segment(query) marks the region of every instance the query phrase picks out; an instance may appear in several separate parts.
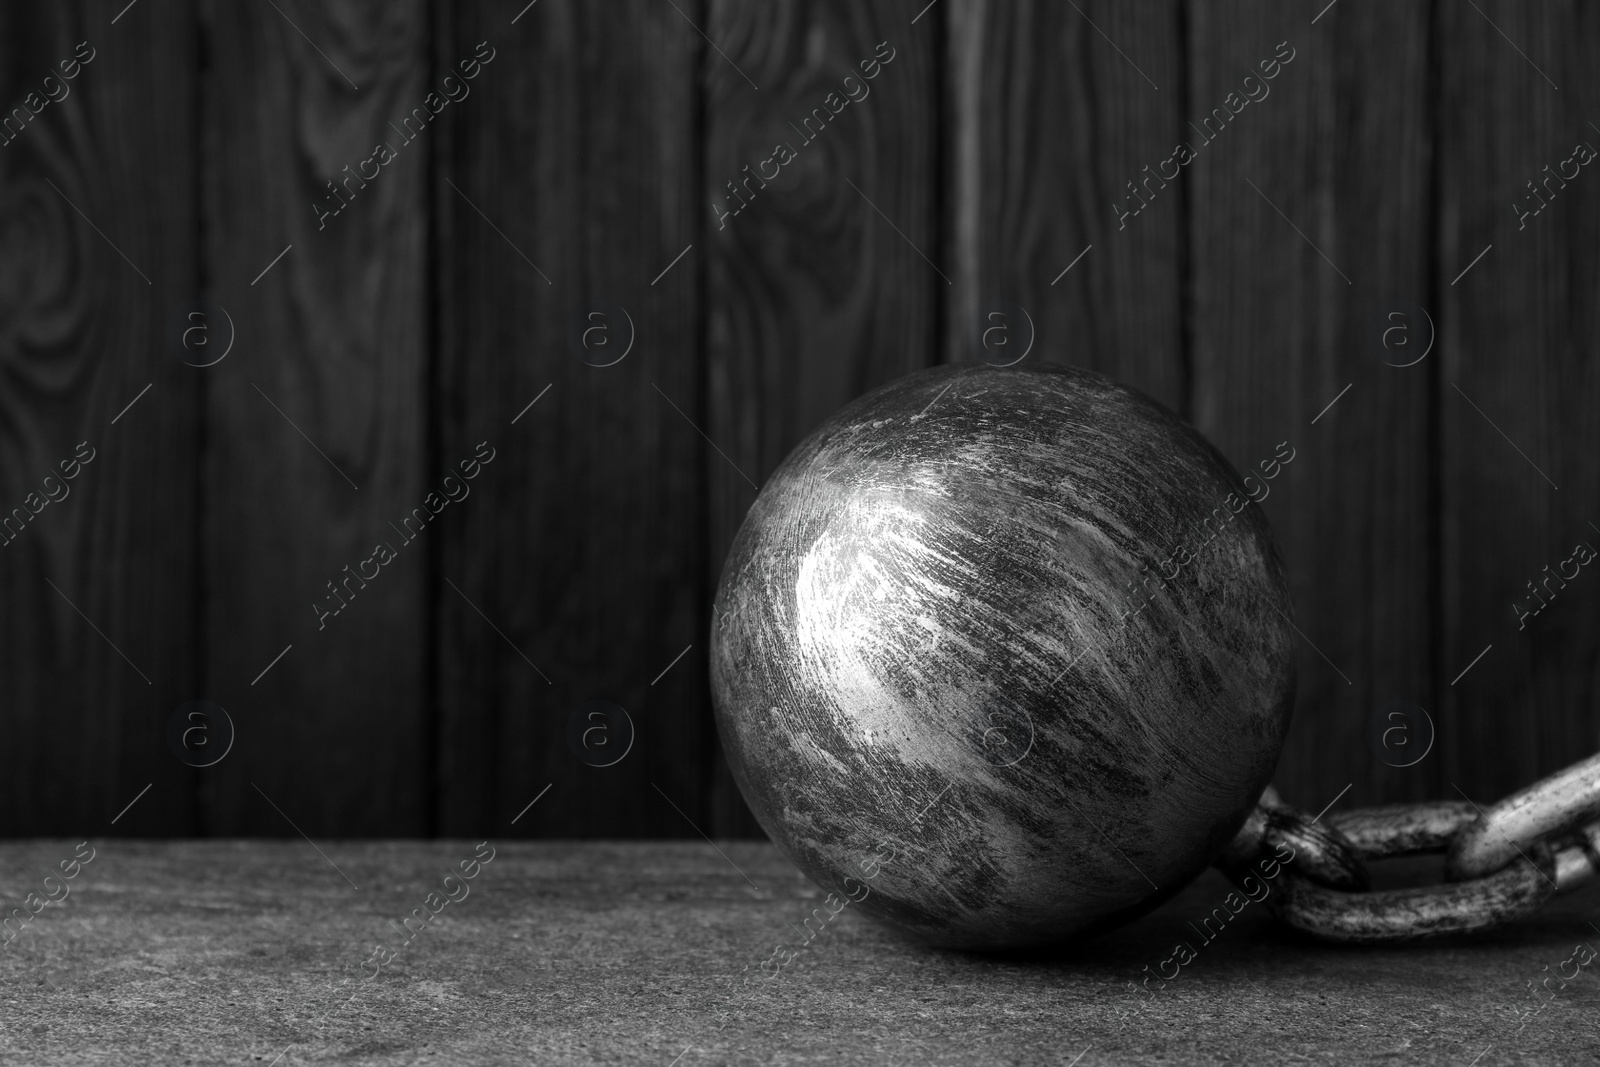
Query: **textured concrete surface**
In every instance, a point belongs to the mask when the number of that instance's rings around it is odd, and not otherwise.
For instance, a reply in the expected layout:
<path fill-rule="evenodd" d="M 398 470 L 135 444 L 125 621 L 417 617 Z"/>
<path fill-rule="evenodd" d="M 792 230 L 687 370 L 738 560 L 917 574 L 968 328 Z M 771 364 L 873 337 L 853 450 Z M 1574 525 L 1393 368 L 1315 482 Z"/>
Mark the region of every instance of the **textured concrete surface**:
<path fill-rule="evenodd" d="M 756 977 L 780 941 L 796 946 L 821 895 L 766 843 L 722 843 L 732 864 L 706 843 L 497 843 L 495 858 L 469 882 L 444 880 L 449 869 L 473 856 L 473 842 L 318 843 L 327 861 L 305 841 L 164 843 L 103 840 L 61 904 L 46 906 L 0 954 L 0 1062 L 7 1064 L 678 1064 L 1033 1064 L 1232 1063 L 1579 1064 L 1600 1059 L 1600 959 L 1580 968 L 1572 950 L 1583 941 L 1600 948 L 1600 893 L 1593 887 L 1558 901 L 1531 922 L 1481 938 L 1371 950 L 1317 946 L 1282 928 L 1252 904 L 1207 945 L 1188 926 L 1221 902 L 1228 885 L 1210 872 L 1158 912 L 1061 957 L 999 959 L 931 951 L 905 942 L 846 907 L 774 978 Z M 0 846 L 0 888 L 12 908 L 73 851 L 72 842 L 33 841 Z M 368 965 L 376 945 L 401 948 L 400 923 L 433 892 L 460 894 L 386 966 Z M 1167 958 L 1179 939 L 1193 944 L 1197 957 L 1143 1007 L 1127 983 Z M 1560 990 L 1534 998 L 1529 982 Z"/>

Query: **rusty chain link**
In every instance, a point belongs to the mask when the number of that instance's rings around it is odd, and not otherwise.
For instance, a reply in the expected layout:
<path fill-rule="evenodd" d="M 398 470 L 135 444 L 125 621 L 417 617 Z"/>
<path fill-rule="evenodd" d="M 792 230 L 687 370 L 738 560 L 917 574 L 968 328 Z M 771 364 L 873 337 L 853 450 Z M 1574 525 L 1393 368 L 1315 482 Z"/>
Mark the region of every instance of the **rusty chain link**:
<path fill-rule="evenodd" d="M 1244 878 L 1267 878 L 1274 886 L 1265 903 L 1283 922 L 1324 940 L 1356 943 L 1400 941 L 1483 930 L 1524 918 L 1559 892 L 1568 892 L 1600 876 L 1600 754 L 1531 785 L 1485 810 L 1466 800 L 1365 808 L 1317 819 L 1284 804 L 1271 786 L 1215 864 L 1244 889 Z M 1368 859 L 1444 852 L 1446 884 L 1375 892 L 1369 891 Z"/>

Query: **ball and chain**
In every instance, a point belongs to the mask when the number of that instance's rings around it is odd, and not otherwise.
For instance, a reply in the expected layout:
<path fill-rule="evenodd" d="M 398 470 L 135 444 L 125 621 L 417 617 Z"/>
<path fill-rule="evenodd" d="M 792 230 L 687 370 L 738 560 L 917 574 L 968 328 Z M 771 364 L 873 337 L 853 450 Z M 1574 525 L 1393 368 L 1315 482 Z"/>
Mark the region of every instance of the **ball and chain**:
<path fill-rule="evenodd" d="M 1326 941 L 1350 943 L 1395 942 L 1479 931 L 1521 920 L 1559 893 L 1569 892 L 1600 876 L 1600 754 L 1524 788 L 1486 810 L 1467 800 L 1370 807 L 1315 819 L 1285 804 L 1270 786 L 1215 865 L 1237 884 L 1250 874 L 1251 864 L 1282 843 L 1293 849 L 1293 856 L 1280 876 L 1281 890 L 1267 898 L 1268 909 L 1291 926 Z M 1367 860 L 1441 852 L 1445 854 L 1445 884 L 1371 892 Z"/>

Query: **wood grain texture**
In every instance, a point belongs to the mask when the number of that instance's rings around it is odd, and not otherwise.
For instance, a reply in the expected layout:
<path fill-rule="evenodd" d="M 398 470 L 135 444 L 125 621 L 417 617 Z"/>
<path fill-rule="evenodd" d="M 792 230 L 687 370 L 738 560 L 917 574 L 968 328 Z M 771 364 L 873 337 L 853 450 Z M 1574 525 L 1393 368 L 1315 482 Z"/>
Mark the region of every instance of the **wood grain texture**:
<path fill-rule="evenodd" d="M 1564 184 L 1558 172 L 1580 142 L 1600 149 L 1597 89 L 1589 57 L 1600 38 L 1600 13 L 1585 8 L 1479 3 L 1480 11 L 1441 6 L 1441 36 L 1453 44 L 1442 56 L 1440 209 L 1442 500 L 1446 714 L 1461 730 L 1446 739 L 1447 792 L 1456 783 L 1474 800 L 1493 799 L 1596 750 L 1600 725 L 1596 704 L 1596 650 L 1600 637 L 1600 575 L 1593 566 L 1563 565 L 1580 541 L 1600 550 L 1600 501 L 1594 460 L 1600 435 L 1596 231 L 1600 224 L 1600 172 L 1590 163 Z M 1540 210 L 1527 183 L 1545 179 L 1545 166 L 1557 177 L 1539 191 L 1548 202 Z M 1530 580 L 1549 604 L 1521 622 L 1512 605 L 1539 608 Z M 1454 685 L 1448 683 L 1489 645 L 1493 648 Z M 1455 284 L 1449 283 L 1491 243 L 1493 248 Z"/>
<path fill-rule="evenodd" d="M 1187 111 L 1198 158 L 1187 167 L 1194 197 L 1192 303 L 1195 422 L 1247 476 L 1253 471 L 1290 575 L 1301 642 L 1296 717 L 1275 781 L 1289 802 L 1318 811 L 1353 782 L 1344 804 L 1413 799 L 1436 794 L 1438 757 L 1402 770 L 1381 762 L 1367 742 L 1368 721 L 1393 699 L 1421 705 L 1445 728 L 1434 694 L 1433 496 L 1430 482 L 1432 378 L 1429 363 L 1403 369 L 1385 365 L 1370 339 L 1373 316 L 1402 300 L 1421 305 L 1430 300 L 1428 11 L 1424 5 L 1341 5 L 1311 25 L 1315 12 L 1258 3 L 1191 6 Z M 1281 441 L 1295 451 L 1273 480 L 1259 480 Z"/>
<path fill-rule="evenodd" d="M 961 0 L 933 9 L 948 19 L 947 116 L 950 173 L 946 239 L 956 286 L 946 304 L 944 359 L 985 359 L 981 338 L 990 305 L 1004 302 L 1025 308 L 1035 330 L 1033 360 L 1069 363 L 1102 371 L 1139 388 L 1180 413 L 1187 411 L 1188 393 L 1183 331 L 1182 284 L 1187 265 L 1187 192 L 1181 184 L 1155 182 L 1149 208 L 1122 220 L 1113 208 L 1181 138 L 1184 63 L 1180 4 L 1127 5 Z"/>
<path fill-rule="evenodd" d="M 720 49 L 703 54 L 707 91 L 703 181 L 708 304 L 705 432 L 717 448 L 702 452 L 709 479 L 708 593 L 758 486 L 801 438 L 830 413 L 869 388 L 940 360 L 939 312 L 951 289 L 940 227 L 939 58 L 942 42 L 935 15 L 910 24 L 915 13 L 899 3 L 842 4 L 794 0 L 770 5 L 711 3 L 707 33 Z M 715 833 L 758 832 L 720 760 L 710 788 Z M 770 176 L 777 165 L 776 179 L 744 187 L 747 171 Z M 791 148 L 794 157 L 779 163 L 778 144 Z M 737 181 L 744 206 L 727 187 Z"/>
<path fill-rule="evenodd" d="M 578 4 L 145 1 L 0 11 L 0 106 L 18 106 L 82 40 L 97 50 L 65 97 L 0 142 L 0 518 L 85 440 L 97 457 L 0 552 L 0 674 L 8 683 L 0 719 L 16 765 L 0 786 L 0 833 L 94 830 L 153 782 L 117 832 L 142 833 L 464 833 L 504 825 L 549 782 L 558 786 L 514 828 L 531 834 L 756 834 L 718 751 L 705 674 L 712 594 L 730 542 L 763 481 L 805 433 L 852 398 L 913 368 L 981 358 L 982 313 L 998 302 L 1027 309 L 1036 360 L 1088 365 L 1148 392 L 1205 432 L 1242 471 L 1294 446 L 1262 506 L 1285 554 L 1301 631 L 1297 711 L 1277 780 L 1289 801 L 1315 810 L 1352 782 L 1341 804 L 1496 797 L 1600 745 L 1600 581 L 1586 564 L 1535 617 L 1529 587 L 1600 536 L 1594 167 L 1553 182 L 1537 214 L 1527 184 L 1600 137 L 1592 52 L 1600 16 L 1578 7 L 1367 2 L 1307 5 L 920 0 Z M 239 734 L 225 762 L 197 773 L 174 760 L 162 731 L 179 703 L 200 697 L 227 707 Z M 586 767 L 568 747 L 568 717 L 589 698 L 626 707 L 638 740 L 618 767 Z M 1368 725 L 1389 700 L 1423 706 L 1439 736 L 1417 767 L 1388 767 L 1369 746 Z M 186 367 L 166 339 L 175 317 L 198 296 L 230 313 L 236 341 L 217 367 Z M 1438 337 L 1417 366 L 1387 366 L 1373 335 L 1404 305 L 1420 305 Z M 1282 41 L 1296 56 L 1209 144 L 1196 128 Z M 314 609 L 383 542 L 396 554 L 335 617 Z M 600 302 L 622 362 L 591 367 L 573 343 Z M 394 159 L 322 208 L 381 141 Z M 1179 139 L 1199 149 L 1174 179 L 1158 177 Z M 881 47 L 895 55 L 868 81 L 858 65 Z M 482 441 L 497 457 L 464 480 Z M 470 495 L 443 504 L 450 473 Z M 398 529 L 422 508 L 426 533 Z"/>
<path fill-rule="evenodd" d="M 0 93 L 8 122 L 0 159 L 0 508 L 11 522 L 0 550 L 0 670 L 7 770 L 0 785 L 0 832 L 9 835 L 107 831 L 147 836 L 195 832 L 193 774 L 167 752 L 164 734 L 168 713 L 193 694 L 196 576 L 186 567 L 195 552 L 196 397 L 194 375 L 163 348 L 164 317 L 195 290 L 193 71 L 195 21 L 188 5 L 157 0 L 113 27 L 101 4 L 8 5 L 0 15 Z M 148 784 L 151 792 L 113 828 L 112 821 Z M 24 889 L 10 877 L 1 889 L 11 899 Z M 149 385 L 149 393 L 118 421 L 120 412 Z"/>
<path fill-rule="evenodd" d="M 427 11 L 421 0 L 383 5 L 279 3 L 272 5 L 207 5 L 213 64 L 207 82 L 205 205 L 210 297 L 229 311 L 240 335 L 232 355 L 206 373 L 204 681 L 206 696 L 228 708 L 240 735 L 228 759 L 205 773 L 205 828 L 231 834 L 423 834 L 429 829 L 425 723 L 428 602 L 426 541 L 407 546 L 393 527 L 435 487 L 428 468 L 425 412 L 427 183 L 431 129 L 407 143 L 395 127 L 428 94 Z M 399 554 L 368 583 L 351 578 L 384 542 Z M 397 156 L 364 184 L 358 171 L 380 141 L 392 145 Z M 339 201 L 324 183 L 356 173 Z M 345 203 L 338 215 L 320 219 L 316 204 Z M 348 605 L 324 619 L 312 605 Z M 294 647 L 260 679 L 252 681 L 290 644 Z M 335 601 L 328 582 L 350 583 Z"/>
<path fill-rule="evenodd" d="M 487 440 L 499 453 L 439 538 L 439 826 L 446 833 L 497 827 L 532 835 L 693 835 L 696 831 L 661 796 L 672 798 L 696 826 L 705 826 L 704 787 L 711 724 L 705 679 L 704 468 L 698 397 L 702 374 L 700 298 L 706 251 L 699 231 L 696 74 L 704 15 L 696 5 L 635 1 L 621 6 L 545 0 L 520 15 L 500 4 L 441 5 L 441 68 L 488 41 L 497 54 L 460 108 L 434 203 L 440 219 L 440 472 Z M 600 699 L 622 707 L 636 731 L 631 750 L 615 766 L 587 766 L 569 744 L 569 721 L 606 732 L 592 736 L 594 756 L 626 743 L 620 721 L 587 719 L 580 706 Z M 552 781 L 552 792 L 510 828 L 520 811 Z"/>

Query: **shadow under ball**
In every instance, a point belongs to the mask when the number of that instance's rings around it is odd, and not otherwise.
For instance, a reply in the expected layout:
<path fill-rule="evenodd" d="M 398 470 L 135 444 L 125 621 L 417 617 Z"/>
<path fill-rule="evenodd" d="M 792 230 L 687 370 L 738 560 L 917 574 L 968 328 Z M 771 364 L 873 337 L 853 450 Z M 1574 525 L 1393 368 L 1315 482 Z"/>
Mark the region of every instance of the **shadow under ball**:
<path fill-rule="evenodd" d="M 843 902 L 934 945 L 980 949 L 1032 948 L 1076 938 L 1133 918 L 1175 893 L 1221 852 L 1272 776 L 1290 720 L 1294 661 L 1287 581 L 1265 520 L 1220 452 L 1154 400 L 1096 373 L 1058 365 L 1025 369 L 964 365 L 923 370 L 878 389 L 840 410 L 793 451 L 761 490 L 730 549 L 714 605 L 710 658 L 717 725 L 737 783 L 766 832 L 808 876 Z"/>

